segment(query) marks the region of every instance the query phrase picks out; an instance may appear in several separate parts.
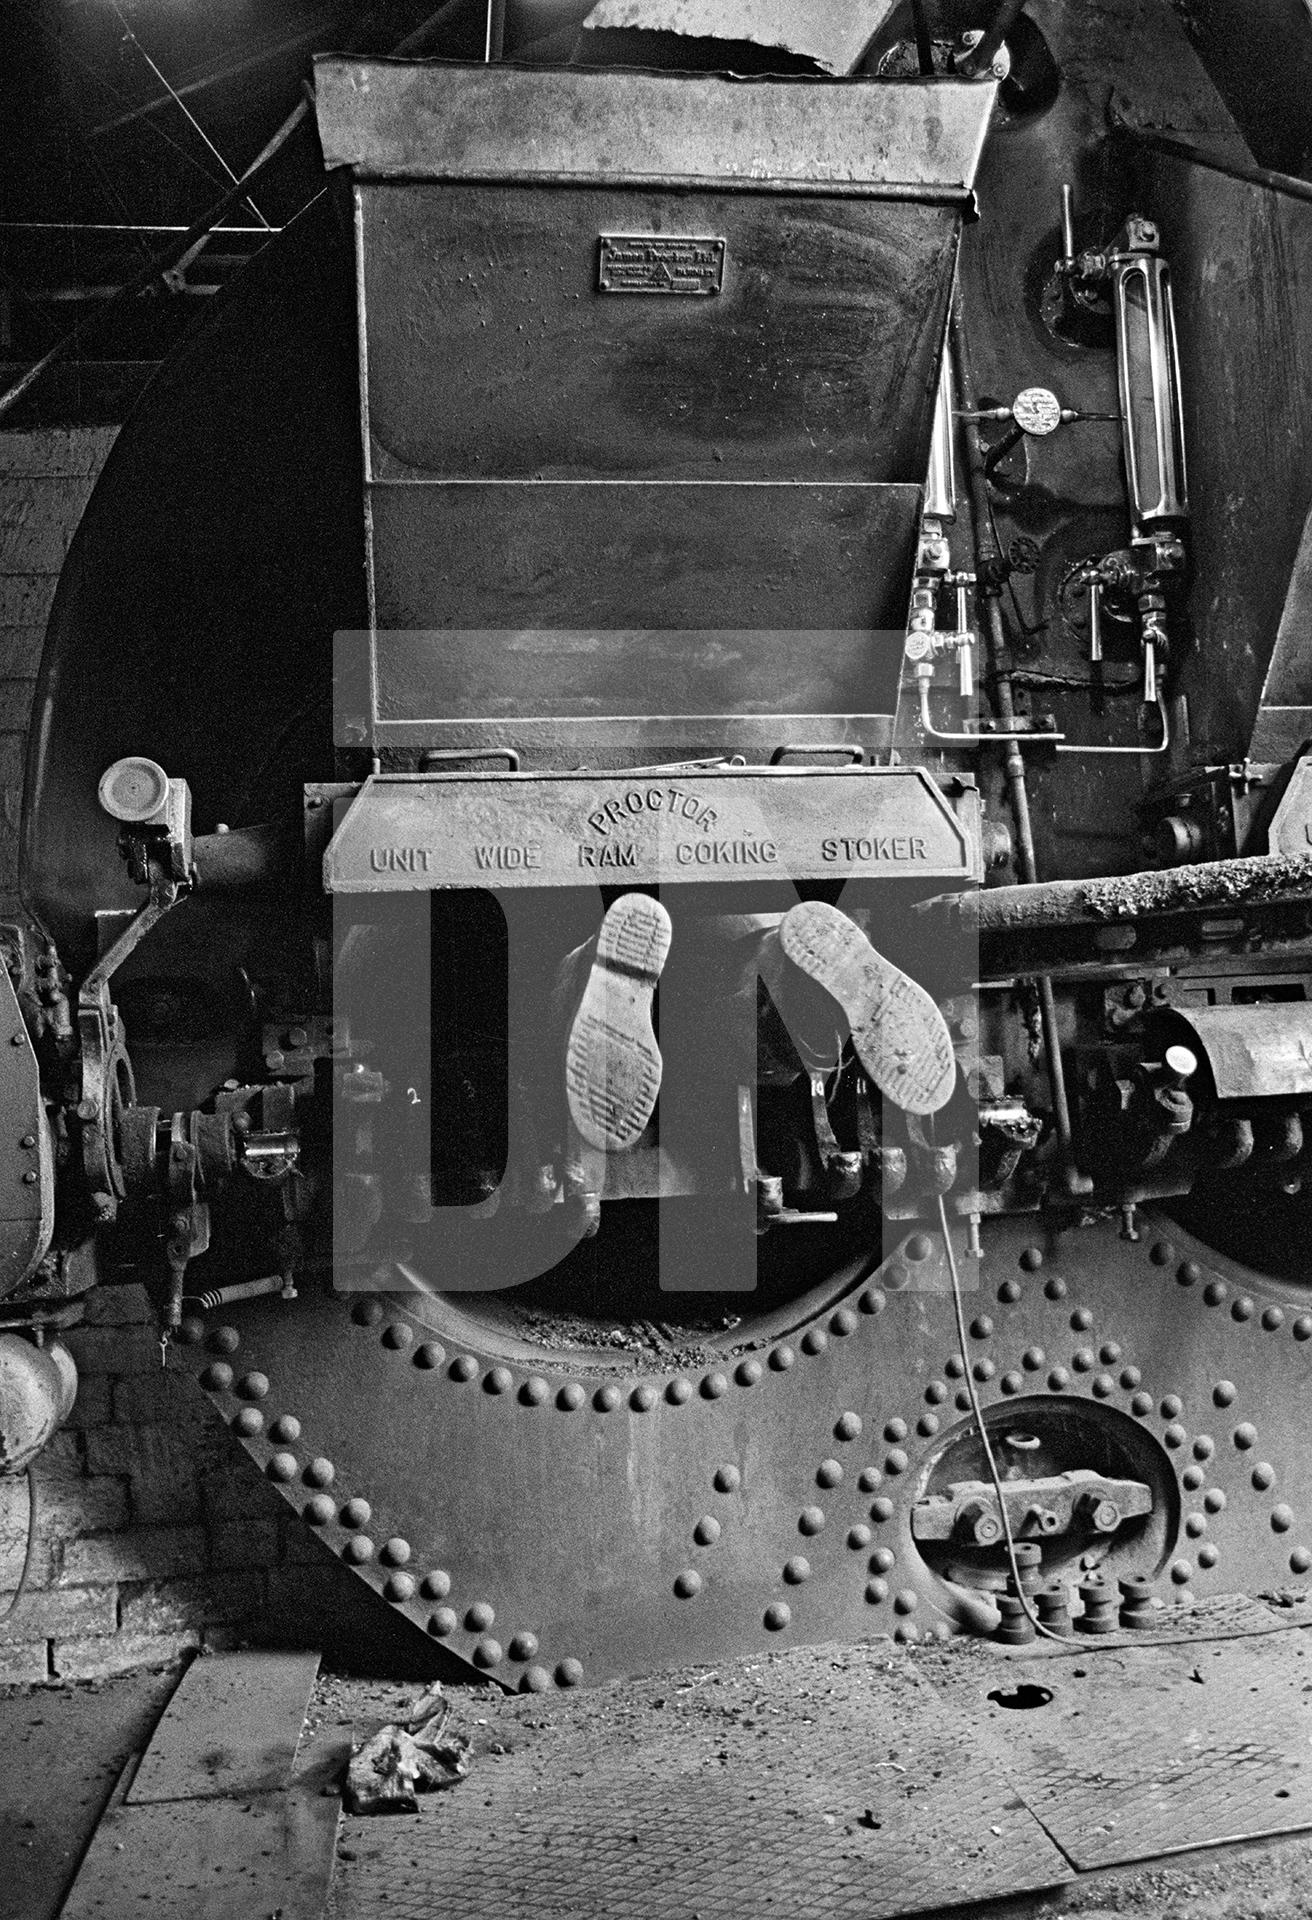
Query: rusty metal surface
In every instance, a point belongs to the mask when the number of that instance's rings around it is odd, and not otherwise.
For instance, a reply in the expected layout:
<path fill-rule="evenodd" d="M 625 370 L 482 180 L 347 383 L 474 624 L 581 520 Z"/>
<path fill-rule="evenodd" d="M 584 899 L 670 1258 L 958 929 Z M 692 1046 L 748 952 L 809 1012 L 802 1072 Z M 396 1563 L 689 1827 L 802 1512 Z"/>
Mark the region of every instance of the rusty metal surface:
<path fill-rule="evenodd" d="M 318 1653 L 235 1652 L 193 1662 L 184 1675 L 159 1724 L 126 1797 L 130 1805 L 266 1793 L 287 1786 L 291 1776 L 306 1710 L 318 1670 Z"/>
<path fill-rule="evenodd" d="M 843 0 L 836 6 L 828 0 L 700 0 L 600 0 L 583 21 L 584 30 L 635 28 L 731 41 L 744 41 L 808 57 L 828 73 L 850 72 L 893 9 L 894 0 Z"/>
<path fill-rule="evenodd" d="M 315 59 L 316 111 L 326 164 L 372 178 L 702 183 L 762 192 L 815 183 L 877 196 L 885 188 L 912 188 L 917 197 L 967 201 L 996 92 L 995 86 L 941 79 L 911 87 L 870 80 L 734 81 L 718 76 L 416 63 L 325 55 Z"/>
<path fill-rule="evenodd" d="M 925 1476 L 966 1431 L 969 1402 L 959 1376 L 950 1296 L 908 1286 L 919 1244 L 841 1300 L 751 1311 L 687 1370 L 664 1370 L 636 1354 L 544 1346 L 471 1302 L 405 1293 L 242 1305 L 186 1353 L 233 1432 L 320 1539 L 417 1631 L 513 1685 L 585 1682 L 630 1669 L 884 1632 L 955 1628 L 955 1597 L 917 1550 L 910 1517 Z M 1138 1547 L 1128 1538 L 1108 1563 L 1111 1572 L 1148 1571 L 1161 1598 L 1263 1589 L 1312 1569 L 1312 1476 L 1299 1413 L 1312 1379 L 1312 1315 L 1306 1290 L 1228 1268 L 1173 1228 L 1127 1244 L 1108 1220 L 1043 1240 L 1026 1221 L 985 1222 L 986 1261 L 965 1271 L 980 1310 L 971 1359 L 986 1409 L 1021 1405 L 1030 1424 L 1046 1409 L 1090 1435 L 1091 1467 L 1131 1460 L 1135 1480 L 1154 1481 L 1158 1512 Z"/>
<path fill-rule="evenodd" d="M 1197 1039 L 1212 1074 L 1218 1099 L 1248 1099 L 1312 1093 L 1312 1004 L 1288 1003 L 1277 1005 L 1231 1006 L 1182 1010 L 1181 1016 Z"/>
<path fill-rule="evenodd" d="M 1037 932 L 1075 926 L 1094 927 L 1120 921 L 1136 921 L 1147 915 L 1312 899 L 1312 857 L 1255 856 L 1099 879 L 1061 880 L 993 889 L 950 903 L 951 912 L 982 935 Z"/>
<path fill-rule="evenodd" d="M 347 811 L 324 857 L 324 884 L 330 894 L 427 890 L 437 886 L 535 887 L 588 884 L 607 876 L 640 885 L 721 882 L 726 878 L 979 878 L 981 872 L 973 792 L 962 797 L 959 813 L 921 769 L 721 769 L 634 779 L 599 775 L 460 774 L 371 778 Z"/>

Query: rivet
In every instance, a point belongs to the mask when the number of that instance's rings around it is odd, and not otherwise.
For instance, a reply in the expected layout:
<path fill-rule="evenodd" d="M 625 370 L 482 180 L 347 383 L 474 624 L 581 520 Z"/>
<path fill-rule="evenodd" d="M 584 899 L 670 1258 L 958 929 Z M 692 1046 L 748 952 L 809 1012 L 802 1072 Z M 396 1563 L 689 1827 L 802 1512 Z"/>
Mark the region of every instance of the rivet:
<path fill-rule="evenodd" d="M 1044 1290 L 1045 1296 L 1053 1302 L 1064 1298 L 1068 1295 L 1068 1287 L 1065 1280 L 1054 1276 L 1045 1283 Z"/>
<path fill-rule="evenodd" d="M 1160 1267 L 1168 1266 L 1175 1260 L 1175 1249 L 1171 1242 L 1164 1240 L 1154 1242 L 1149 1251 L 1149 1257 L 1152 1263 Z"/>
<path fill-rule="evenodd" d="M 982 1382 L 992 1379 L 996 1371 L 995 1363 L 991 1359 L 983 1358 L 975 1362 L 972 1370 L 976 1380 Z"/>
<path fill-rule="evenodd" d="M 1202 1461 L 1210 1459 L 1215 1451 L 1215 1443 L 1209 1435 L 1200 1435 L 1195 1438 L 1193 1446 L 1193 1452 L 1196 1459 Z"/>
<path fill-rule="evenodd" d="M 839 1337 L 845 1337 L 854 1332 L 858 1324 L 857 1316 L 850 1307 L 842 1307 L 833 1314 L 829 1322 L 830 1331 Z"/>
<path fill-rule="evenodd" d="M 694 1538 L 698 1545 L 709 1546 L 714 1545 L 721 1537 L 721 1524 L 712 1515 L 703 1515 L 694 1528 Z"/>
<path fill-rule="evenodd" d="M 609 1412 L 614 1410 L 620 1405 L 622 1398 L 620 1390 L 612 1384 L 601 1387 L 595 1394 L 593 1401 L 594 1407 L 601 1412 Z"/>
<path fill-rule="evenodd" d="M 470 1632 L 484 1632 L 495 1623 L 495 1611 L 491 1604 L 485 1601 L 476 1601 L 466 1610 L 464 1624 Z"/>
<path fill-rule="evenodd" d="M 925 1390 L 924 1398 L 931 1405 L 940 1405 L 948 1398 L 948 1389 L 945 1383 L 936 1380 L 930 1382 Z"/>
<path fill-rule="evenodd" d="M 443 1569 L 434 1569 L 425 1574 L 421 1582 L 421 1590 L 426 1597 L 437 1599 L 444 1599 L 449 1595 L 451 1587 L 451 1576 Z"/>
<path fill-rule="evenodd" d="M 368 1501 L 359 1497 L 354 1497 L 347 1500 L 341 1509 L 340 1517 L 342 1525 L 349 1528 L 359 1528 L 367 1525 L 372 1516 L 372 1510 Z"/>
<path fill-rule="evenodd" d="M 735 1370 L 735 1378 L 738 1384 L 743 1387 L 750 1387 L 758 1383 L 762 1377 L 763 1370 L 760 1362 L 754 1359 L 747 1359 L 740 1362 Z"/>
<path fill-rule="evenodd" d="M 1198 1549 L 1197 1558 L 1199 1566 L 1205 1569 L 1209 1569 L 1215 1566 L 1219 1558 L 1219 1551 L 1213 1543 L 1205 1543 Z"/>
<path fill-rule="evenodd" d="M 411 1547 L 404 1538 L 397 1536 L 388 1540 L 381 1550 L 380 1558 L 389 1566 L 400 1567 L 407 1565 L 411 1558 Z"/>
<path fill-rule="evenodd" d="M 416 1590 L 416 1582 L 412 1576 L 404 1572 L 394 1572 L 386 1580 L 384 1586 L 384 1594 L 387 1599 L 400 1603 L 407 1602 L 413 1597 Z"/>
<path fill-rule="evenodd" d="M 768 1364 L 775 1371 L 787 1371 L 794 1365 L 796 1357 L 794 1349 L 790 1346 L 785 1344 L 772 1350 L 769 1356 Z"/>
<path fill-rule="evenodd" d="M 439 1342 L 427 1341 L 420 1344 L 414 1355 L 414 1364 L 424 1370 L 435 1370 L 442 1366 L 446 1357 L 445 1349 Z"/>
<path fill-rule="evenodd" d="M 270 1383 L 267 1375 L 259 1372 L 252 1372 L 243 1376 L 238 1385 L 237 1390 L 245 1399 L 258 1400 L 266 1398 L 270 1390 Z"/>
<path fill-rule="evenodd" d="M 709 1399 L 717 1399 L 723 1396 L 728 1390 L 729 1382 L 726 1376 L 721 1372 L 716 1371 L 708 1374 L 701 1381 L 700 1390 L 703 1396 Z"/>
<path fill-rule="evenodd" d="M 782 1578 L 789 1584 L 795 1585 L 802 1584 L 810 1577 L 811 1569 L 809 1561 L 804 1556 L 792 1556 L 785 1564 L 782 1570 Z"/>
<path fill-rule="evenodd" d="M 1070 1384 L 1071 1376 L 1068 1370 L 1063 1367 L 1058 1367 L 1051 1370 L 1047 1377 L 1047 1383 L 1050 1390 L 1057 1392 L 1065 1390 Z"/>
<path fill-rule="evenodd" d="M 30 1133 L 22 1136 L 20 1140 L 20 1146 L 24 1149 L 30 1150 L 36 1146 L 36 1136 Z"/>
<path fill-rule="evenodd" d="M 944 1364 L 944 1371 L 949 1379 L 961 1380 L 965 1373 L 965 1366 L 961 1356 L 952 1353 L 946 1360 Z"/>
<path fill-rule="evenodd" d="M 822 1509 L 817 1506 L 807 1506 L 800 1515 L 798 1523 L 799 1531 L 808 1536 L 817 1535 L 825 1526 L 825 1515 Z"/>
<path fill-rule="evenodd" d="M 1019 1256 L 1019 1265 L 1025 1272 L 1036 1272 L 1042 1267 L 1044 1259 L 1043 1251 L 1038 1246 L 1031 1246 L 1024 1249 Z"/>
<path fill-rule="evenodd" d="M 450 1607 L 440 1607 L 430 1615 L 427 1625 L 428 1632 L 436 1637 L 443 1638 L 454 1632 L 458 1625 L 458 1617 Z"/>
<path fill-rule="evenodd" d="M 713 1484 L 716 1490 L 725 1493 L 737 1490 L 741 1483 L 741 1472 L 735 1465 L 726 1464 L 718 1467 L 713 1476 Z"/>
<path fill-rule="evenodd" d="M 523 1692 L 538 1693 L 548 1691 L 552 1684 L 552 1678 L 548 1670 L 539 1665 L 529 1666 L 522 1677 L 520 1685 Z"/>
<path fill-rule="evenodd" d="M 238 1411 L 234 1424 L 238 1432 L 244 1437 L 253 1437 L 261 1432 L 264 1426 L 264 1415 L 255 1407 L 243 1407 Z"/>
<path fill-rule="evenodd" d="M 1256 1444 L 1257 1436 L 1257 1430 L 1252 1423 L 1245 1422 L 1240 1424 L 1233 1432 L 1232 1438 L 1234 1446 L 1242 1451 L 1250 1449 Z"/>
<path fill-rule="evenodd" d="M 1146 1392 L 1141 1391 L 1134 1394 L 1130 1402 L 1131 1413 L 1141 1417 L 1151 1414 L 1154 1409 L 1154 1403 L 1152 1395 Z"/>
<path fill-rule="evenodd" d="M 887 1290 L 897 1292 L 903 1290 L 909 1285 L 911 1277 L 910 1269 L 901 1262 L 895 1262 L 884 1271 L 884 1280 Z"/>
<path fill-rule="evenodd" d="M 335 1504 L 328 1495 L 320 1493 L 313 1496 L 307 1503 L 303 1511 L 305 1517 L 312 1525 L 319 1526 L 325 1525 L 332 1521 L 335 1516 Z"/>
<path fill-rule="evenodd" d="M 36 1170 L 28 1170 L 23 1173 L 22 1178 L 23 1184 L 33 1185 L 37 1183 L 39 1176 Z"/>
<path fill-rule="evenodd" d="M 807 1330 L 802 1339 L 801 1344 L 805 1352 L 811 1355 L 817 1355 L 825 1351 L 828 1345 L 828 1336 L 822 1329 L 814 1327 Z"/>
<path fill-rule="evenodd" d="M 917 1432 L 923 1437 L 933 1437 L 939 1431 L 940 1423 L 938 1417 L 932 1414 L 924 1414 L 917 1420 Z"/>
<path fill-rule="evenodd" d="M 918 1595 L 912 1589 L 905 1589 L 898 1592 L 894 1600 L 894 1610 L 900 1614 L 909 1614 L 915 1611 L 918 1605 Z"/>
<path fill-rule="evenodd" d="M 277 1418 L 270 1427 L 270 1436 L 275 1442 L 293 1444 L 301 1437 L 301 1422 L 292 1415 L 284 1415 Z"/>
<path fill-rule="evenodd" d="M 933 1243 L 929 1235 L 922 1232 L 914 1234 L 907 1240 L 902 1251 L 905 1257 L 914 1262 L 920 1262 L 928 1258 L 933 1248 Z"/>
<path fill-rule="evenodd" d="M 1035 1346 L 1027 1349 L 1022 1356 L 1022 1365 L 1028 1371 L 1036 1371 L 1044 1365 L 1046 1358 L 1045 1350 L 1040 1347 Z"/>
<path fill-rule="evenodd" d="M 1103 1365 L 1108 1366 L 1115 1365 L 1121 1357 L 1122 1349 L 1118 1342 L 1111 1341 L 1103 1344 L 1099 1351 L 1099 1357 Z"/>
<path fill-rule="evenodd" d="M 884 1428 L 884 1436 L 887 1441 L 895 1443 L 903 1440 L 907 1437 L 908 1429 L 906 1421 L 900 1418 L 893 1418 L 888 1421 Z"/>
<path fill-rule="evenodd" d="M 1204 1469 L 1200 1466 L 1192 1464 L 1185 1468 L 1181 1476 L 1183 1486 L 1188 1490 L 1193 1491 L 1202 1486 L 1206 1477 Z"/>
<path fill-rule="evenodd" d="M 198 1317 L 186 1316 L 180 1324 L 176 1336 L 179 1344 L 190 1346 L 198 1345 L 203 1340 L 205 1331 L 204 1324 Z"/>
<path fill-rule="evenodd" d="M 964 1413 L 972 1411 L 972 1401 L 969 1392 L 962 1390 L 955 1395 L 954 1404 L 958 1410 Z"/>
<path fill-rule="evenodd" d="M 346 1559 L 355 1564 L 364 1564 L 372 1558 L 374 1549 L 372 1540 L 365 1535 L 353 1535 L 344 1542 L 343 1554 Z"/>
<path fill-rule="evenodd" d="M 1271 1518 L 1271 1525 L 1273 1530 L 1279 1532 L 1288 1531 L 1294 1524 L 1295 1517 L 1292 1508 L 1286 1504 L 1282 1503 L 1272 1509 Z"/>
<path fill-rule="evenodd" d="M 1312 1337 L 1312 1316 L 1306 1315 L 1301 1315 L 1292 1323 L 1292 1332 L 1295 1339 L 1302 1343 Z"/>
<path fill-rule="evenodd" d="M 448 1370 L 449 1377 L 459 1383 L 467 1383 L 478 1374 L 478 1362 L 474 1356 L 466 1354 L 457 1356 L 452 1362 Z"/>
<path fill-rule="evenodd" d="M 1164 1443 L 1168 1448 L 1177 1449 L 1186 1443 L 1187 1431 L 1181 1424 L 1171 1424 L 1166 1427 L 1163 1434 Z"/>
<path fill-rule="evenodd" d="M 658 1390 L 651 1383 L 643 1383 L 636 1387 L 629 1396 L 630 1405 L 635 1411 L 644 1412 L 654 1408 L 659 1398 Z"/>
<path fill-rule="evenodd" d="M 1096 1364 L 1096 1358 L 1092 1349 L 1086 1348 L 1080 1348 L 1072 1356 L 1072 1367 L 1079 1372 L 1090 1372 Z"/>
<path fill-rule="evenodd" d="M 1231 1309 L 1232 1318 L 1238 1322 L 1246 1322 L 1252 1318 L 1256 1310 L 1254 1301 L 1249 1296 L 1241 1296 L 1233 1302 Z"/>
<path fill-rule="evenodd" d="M 1261 1323 L 1264 1329 L 1270 1331 L 1275 1331 L 1283 1325 L 1285 1316 L 1282 1310 L 1276 1306 L 1270 1306 L 1263 1310 L 1261 1317 Z"/>
<path fill-rule="evenodd" d="M 868 1466 L 862 1469 L 858 1477 L 858 1487 L 865 1492 L 872 1492 L 882 1483 L 883 1475 L 880 1469 Z"/>
<path fill-rule="evenodd" d="M 579 1409 L 584 1403 L 587 1397 L 585 1388 L 579 1382 L 569 1382 L 560 1389 L 556 1397 L 557 1406 L 563 1411 L 573 1411 Z"/>
<path fill-rule="evenodd" d="M 692 1397 L 694 1389 L 691 1381 L 683 1377 L 678 1377 L 668 1383 L 665 1390 L 666 1399 L 673 1405 L 683 1405 Z"/>
<path fill-rule="evenodd" d="M 896 1475 L 906 1471 L 909 1465 L 909 1457 L 904 1450 L 894 1448 L 888 1453 L 885 1459 L 884 1465 L 886 1473 Z"/>
<path fill-rule="evenodd" d="M 374 1327 L 383 1319 L 383 1307 L 379 1301 L 371 1299 L 357 1301 L 352 1309 L 352 1318 L 355 1323 L 363 1327 Z"/>
<path fill-rule="evenodd" d="M 887 1572 L 895 1565 L 896 1556 L 893 1550 L 884 1547 L 876 1550 L 870 1558 L 870 1566 L 873 1571 Z"/>
<path fill-rule="evenodd" d="M 1179 1417 L 1183 1409 L 1183 1402 L 1178 1395 L 1170 1394 L 1165 1396 L 1160 1403 L 1160 1412 L 1163 1419 L 1173 1420 Z"/>
<path fill-rule="evenodd" d="M 1172 1562 L 1169 1571 L 1172 1582 L 1181 1586 L 1189 1581 L 1193 1570 L 1192 1563 L 1187 1560 L 1181 1559 Z"/>
<path fill-rule="evenodd" d="M 388 1323 L 381 1337 L 383 1345 L 391 1350 L 402 1351 L 406 1349 L 413 1343 L 413 1329 L 403 1322 Z"/>
<path fill-rule="evenodd" d="M 1268 1490 L 1274 1483 L 1276 1476 L 1273 1466 L 1267 1462 L 1259 1462 L 1253 1468 L 1250 1476 L 1253 1487 L 1259 1491 Z"/>
<path fill-rule="evenodd" d="M 1005 1304 L 1016 1304 L 1022 1299 L 1023 1290 L 1020 1283 L 1012 1278 L 1003 1282 L 998 1289 L 998 1300 Z"/>
<path fill-rule="evenodd" d="M 990 1337 L 994 1330 L 994 1322 L 988 1315 L 980 1315 L 975 1318 L 971 1325 L 970 1331 L 973 1338 L 982 1340 Z"/>
<path fill-rule="evenodd" d="M 305 1468 L 303 1477 L 308 1485 L 321 1489 L 329 1487 L 332 1483 L 335 1476 L 335 1468 L 331 1461 L 323 1457 L 316 1457 Z"/>
<path fill-rule="evenodd" d="M 522 1403 L 529 1406 L 542 1406 L 549 1397 L 550 1389 L 548 1382 L 540 1376 L 530 1376 L 523 1383 L 520 1389 L 519 1398 Z"/>
<path fill-rule="evenodd" d="M 224 1324 L 211 1330 L 208 1341 L 209 1346 L 214 1352 L 231 1355 L 240 1347 L 240 1335 L 238 1329 Z"/>
<path fill-rule="evenodd" d="M 1208 1491 L 1204 1497 L 1204 1506 L 1209 1512 L 1214 1514 L 1223 1510 L 1226 1505 L 1226 1495 L 1221 1489 L 1216 1488 Z"/>
<path fill-rule="evenodd" d="M 473 1650 L 473 1663 L 484 1669 L 491 1669 L 499 1664 L 503 1656 L 500 1643 L 491 1637 L 484 1637 L 477 1642 Z"/>
<path fill-rule="evenodd" d="M 871 1528 L 861 1522 L 849 1529 L 847 1536 L 847 1546 L 853 1550 L 860 1550 L 868 1545 L 873 1536 Z"/>
<path fill-rule="evenodd" d="M 829 1459 L 823 1461 L 817 1470 L 816 1477 L 817 1483 L 824 1488 L 831 1488 L 839 1484 L 843 1478 L 843 1468 L 837 1460 Z"/>
<path fill-rule="evenodd" d="M 514 1384 L 514 1377 L 508 1368 L 497 1366 L 489 1370 L 483 1381 L 484 1390 L 493 1395 L 502 1395 L 511 1390 Z"/>
<path fill-rule="evenodd" d="M 278 1452 L 273 1455 L 268 1464 L 268 1474 L 273 1480 L 285 1484 L 296 1478 L 299 1471 L 299 1464 L 294 1454 L 286 1452 Z"/>
<path fill-rule="evenodd" d="M 1179 1284 L 1188 1287 L 1196 1285 L 1202 1277 L 1202 1270 L 1196 1262 L 1190 1261 L 1183 1261 L 1177 1269 L 1176 1278 Z"/>
<path fill-rule="evenodd" d="M 1094 1378 L 1091 1384 L 1093 1393 L 1100 1398 L 1105 1398 L 1111 1395 L 1115 1389 L 1115 1382 L 1108 1373 L 1099 1373 Z"/>
<path fill-rule="evenodd" d="M 883 1311 L 886 1304 L 886 1296 L 879 1288 L 868 1288 L 861 1293 L 858 1304 L 862 1312 L 873 1315 Z"/>
<path fill-rule="evenodd" d="M 780 1631 L 787 1627 L 791 1619 L 791 1610 L 784 1602 L 773 1602 L 765 1609 L 763 1620 L 764 1627 L 770 1631 Z"/>
<path fill-rule="evenodd" d="M 1024 1384 L 1024 1376 L 1013 1370 L 1003 1375 L 1000 1384 L 1003 1394 L 1013 1395 L 1023 1390 Z"/>
<path fill-rule="evenodd" d="M 851 1441 L 860 1436 L 863 1429 L 863 1423 L 859 1415 L 849 1410 L 843 1412 L 835 1423 L 834 1432 L 837 1438 L 842 1441 Z"/>
<path fill-rule="evenodd" d="M 1312 1554 L 1306 1548 L 1296 1548 L 1291 1553 L 1289 1563 L 1292 1571 L 1299 1574 L 1307 1572 L 1312 1566 Z"/>
<path fill-rule="evenodd" d="M 22 1047 L 24 1044 L 24 1034 L 20 1033 L 16 1033 L 11 1036 L 11 1045 L 14 1047 Z"/>
<path fill-rule="evenodd" d="M 527 1661 L 532 1659 L 539 1649 L 538 1637 L 529 1631 L 522 1631 L 515 1634 L 510 1641 L 508 1650 L 511 1658 L 517 1661 Z"/>
<path fill-rule="evenodd" d="M 1093 1314 L 1089 1309 L 1081 1307 L 1074 1310 L 1070 1317 L 1070 1325 L 1074 1331 L 1087 1331 L 1093 1326 Z"/>
<path fill-rule="evenodd" d="M 867 1582 L 865 1589 L 865 1600 L 871 1604 L 879 1604 L 887 1599 L 889 1591 L 888 1582 L 882 1578 L 876 1577 Z"/>
<path fill-rule="evenodd" d="M 676 1596 L 684 1599 L 693 1597 L 701 1590 L 703 1583 L 701 1574 L 691 1568 L 680 1572 L 674 1580 L 673 1589 Z"/>
<path fill-rule="evenodd" d="M 1120 1384 L 1126 1391 L 1140 1386 L 1142 1378 L 1141 1371 L 1136 1367 L 1131 1366 L 1122 1370 L 1120 1377 Z"/>
<path fill-rule="evenodd" d="M 1207 1283 L 1203 1291 L 1203 1297 L 1206 1304 L 1213 1306 L 1221 1304 L 1227 1296 L 1227 1289 L 1223 1282 L 1214 1280 Z"/>
<path fill-rule="evenodd" d="M 885 1522 L 892 1518 L 894 1507 L 893 1501 L 886 1496 L 879 1496 L 871 1503 L 870 1514 L 871 1519 L 877 1522 Z"/>
<path fill-rule="evenodd" d="M 1206 1531 L 1207 1519 L 1205 1515 L 1194 1513 L 1186 1517 L 1184 1531 L 1191 1538 L 1198 1538 Z"/>

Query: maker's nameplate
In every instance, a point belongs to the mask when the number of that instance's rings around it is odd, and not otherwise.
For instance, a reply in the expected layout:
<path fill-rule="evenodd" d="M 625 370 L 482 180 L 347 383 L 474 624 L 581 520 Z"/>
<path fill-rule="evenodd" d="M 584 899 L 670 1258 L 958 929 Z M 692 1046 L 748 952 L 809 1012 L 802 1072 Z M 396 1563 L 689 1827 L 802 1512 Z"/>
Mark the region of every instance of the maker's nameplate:
<path fill-rule="evenodd" d="M 604 235 L 600 237 L 599 290 L 610 293 L 706 296 L 717 294 L 722 290 L 726 241 L 717 237 L 648 235 Z"/>
<path fill-rule="evenodd" d="M 346 811 L 325 854 L 324 885 L 333 893 L 421 890 L 450 886 L 487 888 L 895 878 L 966 881 L 980 878 L 977 795 L 961 792 L 955 807 L 922 768 L 696 769 L 684 775 L 648 773 L 372 776 Z"/>

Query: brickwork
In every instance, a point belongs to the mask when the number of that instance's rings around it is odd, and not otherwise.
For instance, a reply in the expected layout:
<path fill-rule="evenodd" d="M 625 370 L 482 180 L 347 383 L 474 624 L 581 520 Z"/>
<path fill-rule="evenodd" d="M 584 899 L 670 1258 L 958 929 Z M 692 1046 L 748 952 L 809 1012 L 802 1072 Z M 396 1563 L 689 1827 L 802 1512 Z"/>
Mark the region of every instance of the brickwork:
<path fill-rule="evenodd" d="M 68 1335 L 81 1378 L 71 1421 L 36 1464 L 38 1503 L 37 1549 L 27 1591 L 15 1615 L 0 1626 L 0 1682 L 98 1676 L 170 1658 L 202 1643 L 230 1645 L 265 1628 L 272 1589 L 282 1602 L 305 1574 L 306 1541 L 189 1379 L 162 1360 L 142 1288 L 104 1289 L 89 1300 L 86 1322 Z M 25 743 L 44 630 L 64 553 L 114 436 L 113 428 L 0 433 L 0 911 L 14 900 Z M 0 1479 L 0 1612 L 17 1584 L 28 1532 L 28 1484 Z"/>

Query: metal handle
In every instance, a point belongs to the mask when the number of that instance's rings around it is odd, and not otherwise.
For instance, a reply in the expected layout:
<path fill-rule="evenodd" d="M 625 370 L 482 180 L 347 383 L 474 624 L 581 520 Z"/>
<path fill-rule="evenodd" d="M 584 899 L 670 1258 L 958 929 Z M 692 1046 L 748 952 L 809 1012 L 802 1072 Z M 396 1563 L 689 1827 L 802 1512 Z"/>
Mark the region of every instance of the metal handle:
<path fill-rule="evenodd" d="M 845 754 L 849 756 L 850 764 L 859 765 L 864 763 L 864 750 L 861 746 L 844 743 L 824 743 L 816 744 L 790 743 L 774 749 L 769 764 L 773 766 L 782 764 L 788 757 Z"/>
<path fill-rule="evenodd" d="M 518 772 L 520 768 L 520 756 L 517 750 L 502 746 L 491 746 L 483 748 L 430 750 L 420 755 L 419 772 L 434 771 L 439 766 L 452 766 L 485 759 L 504 759 L 510 772 Z"/>

